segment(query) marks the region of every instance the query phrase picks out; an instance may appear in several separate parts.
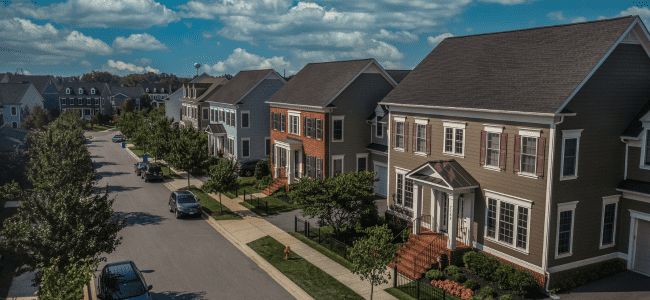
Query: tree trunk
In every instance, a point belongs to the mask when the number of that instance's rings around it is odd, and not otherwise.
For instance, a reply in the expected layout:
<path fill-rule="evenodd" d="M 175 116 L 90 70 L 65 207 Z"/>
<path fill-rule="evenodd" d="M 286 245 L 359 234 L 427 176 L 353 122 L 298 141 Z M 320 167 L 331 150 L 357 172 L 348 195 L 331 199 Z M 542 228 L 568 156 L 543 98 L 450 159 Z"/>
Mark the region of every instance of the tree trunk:
<path fill-rule="evenodd" d="M 190 185 L 190 173 L 191 172 L 187 171 L 188 188 L 189 191 Z"/>
<path fill-rule="evenodd" d="M 374 286 L 371 282 L 371 289 L 370 300 L 374 299 L 373 298 L 373 294 Z"/>
<path fill-rule="evenodd" d="M 220 208 L 220 212 L 222 212 L 222 204 L 221 197 L 221 193 L 219 193 Z"/>

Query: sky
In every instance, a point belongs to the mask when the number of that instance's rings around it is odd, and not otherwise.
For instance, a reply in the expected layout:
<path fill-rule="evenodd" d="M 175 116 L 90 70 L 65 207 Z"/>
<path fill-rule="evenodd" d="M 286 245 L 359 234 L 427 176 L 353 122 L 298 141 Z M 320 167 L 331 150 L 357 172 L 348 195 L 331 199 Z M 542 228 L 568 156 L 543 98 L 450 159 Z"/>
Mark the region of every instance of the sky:
<path fill-rule="evenodd" d="M 215 76 L 247 70 L 272 68 L 287 76 L 297 73 L 306 63 L 369 58 L 375 58 L 385 69 L 412 69 L 446 37 L 469 35 L 588 21 L 630 15 L 639 15 L 645 24 L 650 24 L 650 1 L 542 0 L 326 0 L 319 1 L 265 0 L 82 0 L 51 1 L 39 0 L 0 0 L 0 72 L 14 72 L 19 68 L 31 75 L 79 76 L 92 71 L 106 71 L 120 75 L 149 72 L 174 74 L 180 77 L 190 77 L 196 74 L 194 63 L 202 64 L 199 71 Z"/>

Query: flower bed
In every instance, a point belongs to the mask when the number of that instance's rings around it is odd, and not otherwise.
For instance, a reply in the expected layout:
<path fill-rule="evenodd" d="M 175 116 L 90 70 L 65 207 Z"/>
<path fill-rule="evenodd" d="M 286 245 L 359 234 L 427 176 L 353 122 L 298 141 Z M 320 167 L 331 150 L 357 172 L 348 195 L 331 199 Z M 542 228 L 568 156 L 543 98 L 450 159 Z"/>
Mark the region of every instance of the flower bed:
<path fill-rule="evenodd" d="M 469 300 L 474 294 L 472 290 L 461 285 L 460 283 L 448 280 L 432 280 L 431 284 L 435 287 L 443 290 L 451 294 L 461 298 L 463 300 Z"/>

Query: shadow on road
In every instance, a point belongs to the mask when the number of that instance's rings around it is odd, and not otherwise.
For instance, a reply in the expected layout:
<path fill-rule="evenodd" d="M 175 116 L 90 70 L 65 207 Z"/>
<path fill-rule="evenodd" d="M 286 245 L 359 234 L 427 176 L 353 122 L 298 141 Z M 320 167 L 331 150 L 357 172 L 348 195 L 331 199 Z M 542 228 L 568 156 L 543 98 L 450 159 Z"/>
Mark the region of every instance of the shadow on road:
<path fill-rule="evenodd" d="M 205 292 L 197 292 L 199 293 L 193 292 L 189 293 L 183 292 L 176 292 L 166 291 L 168 292 L 156 293 L 151 293 L 153 297 L 153 299 L 158 300 L 165 300 L 169 299 L 180 300 L 194 300 L 207 299 L 205 296 Z"/>
<path fill-rule="evenodd" d="M 110 186 L 110 192 L 130 191 L 132 190 L 139 189 L 141 188 L 139 187 L 133 187 L 115 186 Z M 94 192 L 97 193 L 104 193 L 105 191 L 105 186 L 100 186 L 102 187 L 95 187 Z"/>
<path fill-rule="evenodd" d="M 105 177 L 109 177 L 121 175 L 125 174 L 129 174 L 131 173 L 123 172 L 100 172 L 96 173 L 96 179 L 101 179 Z"/>
<path fill-rule="evenodd" d="M 103 156 L 96 155 L 92 155 L 91 158 L 91 159 L 98 158 L 103 158 Z"/>
<path fill-rule="evenodd" d="M 141 226 L 150 225 L 158 225 L 166 218 L 148 213 L 144 212 L 127 212 L 129 213 L 121 212 L 114 213 L 121 218 L 126 218 L 125 227 L 128 227 L 138 225 L 143 225 Z"/>
<path fill-rule="evenodd" d="M 107 161 L 97 162 L 93 161 L 94 167 L 96 169 L 98 169 L 104 166 L 109 165 L 117 165 L 116 163 Z"/>

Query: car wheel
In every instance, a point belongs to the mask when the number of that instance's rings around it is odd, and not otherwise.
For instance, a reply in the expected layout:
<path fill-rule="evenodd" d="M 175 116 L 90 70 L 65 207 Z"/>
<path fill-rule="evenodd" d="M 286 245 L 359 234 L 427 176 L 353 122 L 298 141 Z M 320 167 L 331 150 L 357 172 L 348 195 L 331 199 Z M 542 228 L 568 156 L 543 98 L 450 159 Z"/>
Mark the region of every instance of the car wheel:
<path fill-rule="evenodd" d="M 171 206 L 172 205 L 168 203 L 169 209 L 170 212 L 174 212 L 174 211 Z"/>
<path fill-rule="evenodd" d="M 175 211 L 175 215 L 176 219 L 180 219 L 180 215 L 177 209 Z"/>

